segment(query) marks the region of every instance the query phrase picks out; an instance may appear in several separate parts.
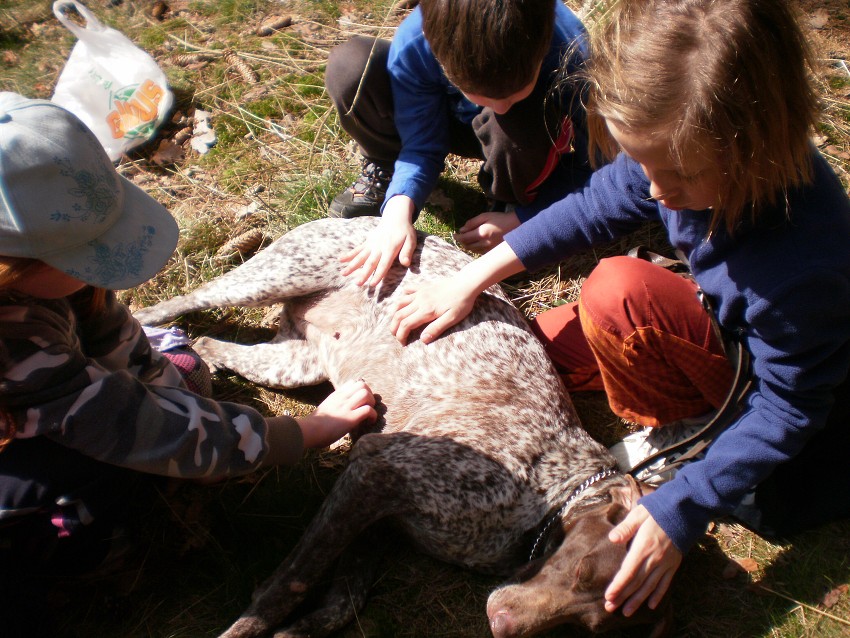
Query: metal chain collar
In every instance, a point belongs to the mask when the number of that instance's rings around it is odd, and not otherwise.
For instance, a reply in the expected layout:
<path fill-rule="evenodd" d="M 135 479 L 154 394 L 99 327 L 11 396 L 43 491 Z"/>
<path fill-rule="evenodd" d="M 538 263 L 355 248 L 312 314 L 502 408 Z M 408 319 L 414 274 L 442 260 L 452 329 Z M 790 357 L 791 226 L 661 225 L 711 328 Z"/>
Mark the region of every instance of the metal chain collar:
<path fill-rule="evenodd" d="M 529 556 L 529 562 L 533 560 L 536 556 L 539 544 L 547 535 L 550 528 L 555 521 L 560 519 L 563 514 L 578 498 L 587 489 L 594 484 L 604 479 L 619 473 L 616 468 L 607 468 L 595 474 L 587 479 L 576 488 L 564 504 L 549 520 L 543 528 L 534 543 Z"/>

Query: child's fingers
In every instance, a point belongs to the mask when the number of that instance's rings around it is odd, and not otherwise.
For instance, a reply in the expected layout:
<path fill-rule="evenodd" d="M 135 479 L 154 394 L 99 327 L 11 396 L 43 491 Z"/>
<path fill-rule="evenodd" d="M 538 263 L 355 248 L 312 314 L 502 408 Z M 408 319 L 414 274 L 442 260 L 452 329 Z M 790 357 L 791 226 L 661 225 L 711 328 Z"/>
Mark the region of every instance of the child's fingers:
<path fill-rule="evenodd" d="M 349 253 L 340 258 L 340 261 L 348 264 L 343 268 L 342 273 L 343 276 L 348 276 L 360 268 L 369 256 L 369 251 L 364 246 L 360 246 Z"/>
<path fill-rule="evenodd" d="M 366 245 L 365 243 L 361 243 L 340 257 L 340 262 L 349 262 L 360 254 L 363 250 Z"/>
<path fill-rule="evenodd" d="M 363 405 L 352 412 L 357 422 L 361 422 L 365 421 L 370 423 L 374 423 L 377 420 L 378 416 L 376 409 L 370 405 Z"/>
<path fill-rule="evenodd" d="M 438 338 L 443 332 L 456 323 L 455 314 L 445 313 L 433 321 L 425 327 L 420 338 L 422 342 L 427 344 L 432 342 Z"/>
<path fill-rule="evenodd" d="M 482 238 L 478 227 L 467 230 L 460 229 L 462 232 L 455 233 L 453 237 L 457 242 L 464 246 L 480 241 Z"/>
<path fill-rule="evenodd" d="M 365 380 L 361 379 L 346 381 L 338 390 L 341 395 L 345 396 L 351 401 L 355 403 L 361 403 L 365 402 L 374 405 L 374 395 Z"/>
<path fill-rule="evenodd" d="M 391 330 L 401 344 L 405 345 L 410 334 L 413 330 L 431 318 L 426 316 L 426 312 L 421 310 L 416 306 L 411 304 L 396 311 L 391 324 Z"/>
<path fill-rule="evenodd" d="M 464 223 L 459 229 L 459 233 L 466 233 L 471 231 L 479 226 L 486 220 L 486 216 L 482 213 L 471 218 Z"/>
<path fill-rule="evenodd" d="M 481 239 L 481 240 L 466 244 L 464 246 L 466 249 L 477 254 L 483 254 L 489 251 L 495 244 L 490 240 Z"/>
<path fill-rule="evenodd" d="M 399 254 L 398 260 L 403 266 L 408 267 L 411 265 L 416 246 L 416 240 L 408 238 L 405 242 Z"/>
<path fill-rule="evenodd" d="M 344 384 L 336 391 L 341 401 L 341 409 L 348 413 L 348 417 L 353 421 L 359 423 L 363 421 L 374 422 L 377 418 L 377 412 L 374 406 L 376 402 L 372 390 L 363 379 L 349 381 Z"/>
<path fill-rule="evenodd" d="M 375 268 L 371 278 L 368 283 L 369 287 L 373 287 L 382 281 L 392 266 L 394 259 L 390 255 L 386 253 L 382 255 L 380 260 Z"/>
<path fill-rule="evenodd" d="M 401 322 L 414 310 L 410 307 L 415 298 L 416 298 L 413 290 L 409 291 L 405 290 L 405 294 L 401 297 L 400 297 L 396 303 L 393 315 L 391 319 L 390 330 L 393 335 L 398 336 L 398 332 Z"/>
<path fill-rule="evenodd" d="M 633 538 L 642 524 L 649 517 L 648 510 L 637 508 L 630 511 L 626 518 L 622 521 L 609 532 L 609 540 L 613 543 L 623 543 L 627 542 Z"/>
<path fill-rule="evenodd" d="M 671 584 L 675 571 L 666 571 L 653 592 L 648 599 L 647 604 L 650 609 L 656 609 L 663 599 Z"/>
<path fill-rule="evenodd" d="M 360 387 L 355 389 L 351 396 L 351 401 L 358 406 L 375 406 L 375 401 L 374 395 L 368 387 Z"/>

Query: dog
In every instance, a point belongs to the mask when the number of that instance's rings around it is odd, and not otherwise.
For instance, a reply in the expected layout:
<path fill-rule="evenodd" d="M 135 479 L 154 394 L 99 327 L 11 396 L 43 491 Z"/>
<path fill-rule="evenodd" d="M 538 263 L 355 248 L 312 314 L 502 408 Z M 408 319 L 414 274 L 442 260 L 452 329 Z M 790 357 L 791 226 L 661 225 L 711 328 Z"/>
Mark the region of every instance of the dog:
<path fill-rule="evenodd" d="M 296 227 L 242 265 L 189 293 L 134 313 L 143 325 L 157 325 L 189 312 L 223 306 L 264 306 L 284 302 L 277 335 L 268 343 L 241 345 L 203 337 L 194 347 L 213 369 L 227 369 L 263 386 L 284 389 L 330 381 L 335 387 L 351 379 L 365 379 L 381 401 L 382 413 L 374 429 L 356 439 L 340 477 L 298 543 L 274 574 L 256 590 L 252 604 L 221 638 L 243 638 L 273 634 L 277 637 L 324 636 L 349 623 L 364 602 L 378 561 L 379 534 L 402 535 L 430 556 L 484 573 L 516 576 L 491 594 L 486 608 L 495 638 L 527 637 L 562 623 L 578 624 L 596 633 L 631 624 L 653 623 L 656 637 L 669 633 L 669 605 L 652 612 L 644 607 L 630 618 L 604 611 L 603 592 L 620 565 L 627 548 L 607 541 L 608 531 L 623 519 L 646 488 L 618 471 L 610 452 L 583 430 L 570 399 L 553 366 L 522 315 L 496 285 L 481 293 L 470 315 L 430 345 L 421 343 L 416 332 L 403 347 L 389 329 L 396 301 L 405 287 L 455 273 L 471 258 L 439 238 L 420 233 L 412 265 L 407 269 L 396 263 L 378 287 L 359 286 L 343 275 L 339 257 L 364 241 L 378 219 L 321 219 Z M 327 590 L 317 599 L 319 585 L 331 580 Z"/>

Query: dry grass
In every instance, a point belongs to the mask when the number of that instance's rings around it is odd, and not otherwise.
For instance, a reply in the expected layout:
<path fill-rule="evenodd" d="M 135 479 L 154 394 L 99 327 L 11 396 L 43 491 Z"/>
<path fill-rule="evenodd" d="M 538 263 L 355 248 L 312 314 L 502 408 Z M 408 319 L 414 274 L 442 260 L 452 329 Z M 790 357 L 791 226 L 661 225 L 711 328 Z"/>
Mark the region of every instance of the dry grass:
<path fill-rule="evenodd" d="M 179 221 L 182 239 L 172 260 L 157 277 L 123 297 L 129 304 L 146 305 L 193 288 L 239 262 L 216 256 L 222 244 L 254 228 L 270 239 L 322 214 L 332 196 L 349 183 L 358 167 L 351 143 L 341 131 L 322 84 L 328 50 L 355 32 L 390 38 L 399 19 L 390 0 L 167 0 L 161 18 L 153 17 L 154 2 L 90 0 L 89 8 L 152 53 L 168 75 L 176 97 L 174 118 L 159 131 L 158 139 L 120 163 L 119 170 L 168 207 Z M 116 636 L 187 637 L 215 635 L 243 610 L 256 583 L 268 574 L 293 545 L 344 463 L 344 448 L 309 455 L 302 464 L 211 487 L 161 487 L 158 502 L 144 523 L 145 556 L 120 582 L 64 590 L 57 602 L 57 636 Z M 678 637 L 778 636 L 850 636 L 850 597 L 844 590 L 850 582 L 850 524 L 839 524 L 801 536 L 789 545 L 773 545 L 737 526 L 717 525 L 691 554 L 681 572 L 675 596 Z M 386 568 L 364 613 L 343 636 L 487 636 L 483 607 L 487 592 L 497 581 L 429 560 L 402 545 Z M 48 1 L 8 0 L 0 5 L 0 89 L 48 98 L 74 40 L 51 15 Z M 844 1 L 799 2 L 809 15 L 827 9 L 829 21 L 812 35 L 822 49 L 825 116 L 817 141 L 845 183 L 850 183 L 850 73 L 841 61 L 847 54 L 850 9 Z M 602 255 L 620 254 L 638 242 L 664 249 L 663 235 L 649 226 L 636 236 L 571 260 L 533 278 L 513 277 L 504 287 L 529 317 L 577 296 L 583 279 Z M 478 165 L 451 157 L 437 191 L 419 221 L 420 228 L 446 237 L 468 217 L 482 210 L 483 202 L 473 182 Z M 283 393 L 257 388 L 233 376 L 218 376 L 214 390 L 219 398 L 250 403 L 266 413 L 305 413 L 329 390 L 325 387 Z M 236 340 L 263 340 L 272 332 L 274 319 L 262 311 L 233 310 L 192 315 L 184 326 L 192 335 L 221 334 Z M 601 395 L 576 395 L 575 402 L 589 431 L 609 444 L 623 434 L 624 426 L 610 413 Z M 198 155 L 182 137 L 197 109 L 209 112 L 219 140 L 207 155 Z M 257 36 L 257 28 L 272 14 L 292 17 L 292 24 L 271 35 Z M 742 560 L 751 572 L 728 570 L 730 560 Z M 578 636 L 579 632 L 563 628 L 550 636 Z"/>

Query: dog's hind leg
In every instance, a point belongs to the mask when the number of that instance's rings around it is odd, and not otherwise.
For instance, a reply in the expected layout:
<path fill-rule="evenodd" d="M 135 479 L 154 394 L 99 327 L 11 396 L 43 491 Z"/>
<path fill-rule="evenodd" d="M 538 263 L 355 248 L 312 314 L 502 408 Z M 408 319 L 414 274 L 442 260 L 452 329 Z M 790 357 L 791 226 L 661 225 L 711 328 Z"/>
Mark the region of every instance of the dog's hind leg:
<path fill-rule="evenodd" d="M 196 351 L 212 370 L 225 369 L 236 373 L 248 380 L 263 386 L 279 389 L 285 389 L 319 384 L 329 379 L 319 359 L 317 351 L 309 342 L 299 339 L 274 340 L 268 343 L 245 345 L 222 341 L 208 337 L 202 337 L 195 342 L 193 346 Z"/>
<path fill-rule="evenodd" d="M 165 323 L 181 315 L 195 311 L 228 306 L 243 306 L 254 307 L 271 305 L 293 296 L 288 289 L 286 275 L 280 267 L 286 259 L 280 250 L 281 246 L 276 243 L 269 246 L 266 250 L 244 264 L 184 295 L 179 295 L 150 307 L 140 309 L 134 312 L 134 316 L 143 325 L 153 326 Z M 317 291 L 323 287 L 324 282 L 317 282 L 315 287 Z"/>
<path fill-rule="evenodd" d="M 273 638 L 321 638 L 329 635 L 350 623 L 365 604 L 369 591 L 376 580 L 382 557 L 387 551 L 387 530 L 382 526 L 373 526 L 362 535 L 343 553 L 333 571 L 333 579 L 327 591 L 311 606 L 311 610 L 295 620 L 292 624 L 275 632 Z"/>
<path fill-rule="evenodd" d="M 399 479 L 391 462 L 384 458 L 385 448 L 398 434 L 369 434 L 360 439 L 352 450 L 350 462 L 296 546 L 284 562 L 256 591 L 251 605 L 220 638 L 257 638 L 267 634 L 284 623 L 320 582 L 335 561 L 357 537 L 373 524 L 410 507 L 410 496 L 407 492 L 406 481 Z"/>
<path fill-rule="evenodd" d="M 341 220 L 323 219 L 300 226 L 280 238 L 242 265 L 201 286 L 189 294 L 175 297 L 150 307 L 138 310 L 134 314 L 143 325 L 159 325 L 188 312 L 224 306 L 267 306 L 290 298 L 303 296 L 344 285 L 339 256 L 350 250 L 375 222 L 365 221 L 350 225 Z"/>

